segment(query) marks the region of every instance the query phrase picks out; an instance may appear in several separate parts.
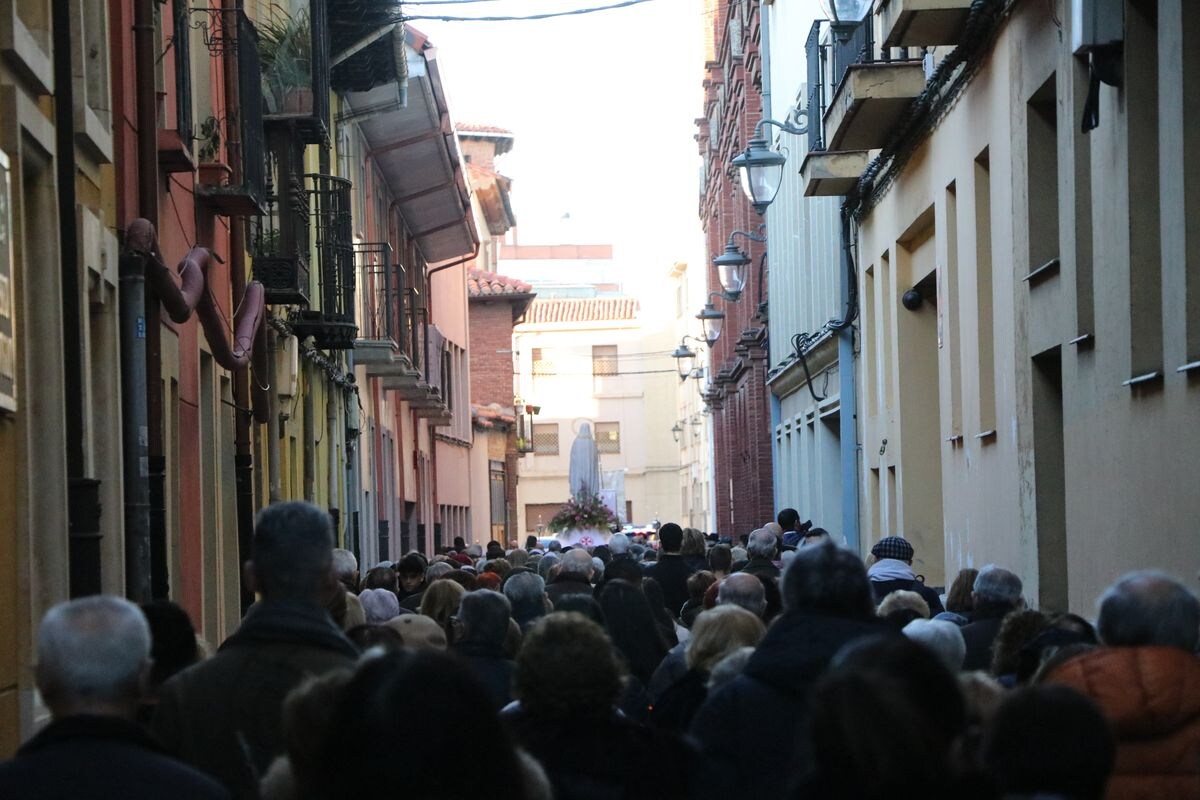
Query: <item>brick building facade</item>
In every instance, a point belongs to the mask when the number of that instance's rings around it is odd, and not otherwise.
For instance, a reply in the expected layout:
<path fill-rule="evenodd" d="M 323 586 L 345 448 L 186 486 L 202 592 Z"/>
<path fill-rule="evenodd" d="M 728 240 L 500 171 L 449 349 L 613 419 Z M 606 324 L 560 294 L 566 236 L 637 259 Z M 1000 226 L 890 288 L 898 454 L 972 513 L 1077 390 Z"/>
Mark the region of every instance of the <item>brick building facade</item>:
<path fill-rule="evenodd" d="M 746 289 L 739 301 L 730 303 L 719 296 L 711 299 L 715 307 L 726 314 L 722 333 L 712 350 L 710 383 L 705 397 L 713 412 L 716 528 L 721 535 L 743 535 L 774 518 L 770 435 L 771 427 L 770 405 L 765 384 L 768 358 L 766 329 L 767 303 L 763 245 L 748 240 L 744 249 L 753 265 Z M 699 211 L 706 239 L 709 290 L 720 293 L 720 283 L 711 259 L 722 253 L 728 236 L 735 230 L 755 231 L 762 222 L 745 198 L 729 161 L 746 146 L 761 115 L 761 62 L 759 58 L 759 12 L 757 4 L 710 5 L 712 24 L 707 50 L 704 116 L 697 120 L 699 149 L 705 165 Z"/>

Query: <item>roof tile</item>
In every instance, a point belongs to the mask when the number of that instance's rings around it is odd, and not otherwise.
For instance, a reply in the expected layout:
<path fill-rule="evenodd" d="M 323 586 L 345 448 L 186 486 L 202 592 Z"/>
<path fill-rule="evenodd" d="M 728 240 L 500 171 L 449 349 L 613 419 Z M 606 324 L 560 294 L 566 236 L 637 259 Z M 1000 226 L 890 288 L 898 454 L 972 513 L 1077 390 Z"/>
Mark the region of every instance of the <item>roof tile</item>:
<path fill-rule="evenodd" d="M 596 298 L 568 298 L 538 299 L 534 301 L 526 315 L 525 322 L 531 324 L 606 321 L 611 320 L 636 320 L 638 309 L 637 299 L 629 297 L 598 297 Z"/>
<path fill-rule="evenodd" d="M 469 297 L 485 297 L 505 295 L 527 295 L 532 293 L 532 287 L 528 284 L 513 278 L 475 268 L 468 270 L 467 284 Z"/>

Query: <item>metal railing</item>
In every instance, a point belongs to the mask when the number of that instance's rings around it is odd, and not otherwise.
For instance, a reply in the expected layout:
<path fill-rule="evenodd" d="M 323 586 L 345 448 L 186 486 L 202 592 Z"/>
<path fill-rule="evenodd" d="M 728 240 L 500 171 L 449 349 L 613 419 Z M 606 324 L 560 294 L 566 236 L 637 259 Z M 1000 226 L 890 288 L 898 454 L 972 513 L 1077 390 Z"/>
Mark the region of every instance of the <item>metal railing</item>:
<path fill-rule="evenodd" d="M 235 173 L 235 180 L 255 203 L 261 206 L 266 196 L 266 151 L 263 118 L 261 70 L 258 33 L 253 23 L 240 8 L 237 15 L 238 108 L 233 111 L 239 125 L 240 141 L 229 144 L 231 150 L 240 150 L 232 154 L 241 175 Z"/>
<path fill-rule="evenodd" d="M 356 243 L 355 251 L 363 284 L 364 311 L 359 338 L 371 340 L 390 341 L 395 349 L 399 349 L 403 340 L 401 316 L 403 312 L 403 268 L 392 260 L 393 256 L 390 243 Z"/>
<path fill-rule="evenodd" d="M 319 309 L 326 317 L 352 321 L 354 313 L 355 279 L 353 232 L 351 205 L 352 185 L 349 180 L 335 176 L 315 173 L 305 175 L 310 204 L 309 211 L 312 218 L 315 236 L 315 266 L 318 280 Z"/>

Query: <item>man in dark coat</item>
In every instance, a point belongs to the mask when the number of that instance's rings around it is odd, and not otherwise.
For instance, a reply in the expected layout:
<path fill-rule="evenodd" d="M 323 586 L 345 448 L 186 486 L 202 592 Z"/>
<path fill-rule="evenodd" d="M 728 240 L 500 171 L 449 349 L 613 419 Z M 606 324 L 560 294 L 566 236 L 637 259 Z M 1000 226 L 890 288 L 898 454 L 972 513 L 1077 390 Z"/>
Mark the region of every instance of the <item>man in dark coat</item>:
<path fill-rule="evenodd" d="M 682 528 L 675 523 L 665 523 L 658 531 L 660 547 L 658 560 L 645 570 L 645 577 L 655 578 L 662 588 L 665 607 L 676 618 L 689 597 L 686 580 L 692 572 L 681 554 L 683 535 Z"/>
<path fill-rule="evenodd" d="M 151 644 L 148 623 L 138 607 L 121 598 L 96 596 L 61 604 L 51 609 L 40 626 L 37 645 L 36 684 L 52 713 L 54 721 L 19 749 L 14 759 L 0 766 L 0 797 L 15 800 L 77 800 L 131 798 L 150 800 L 216 800 L 230 797 L 227 791 L 213 779 L 166 755 L 157 743 L 133 721 L 149 676 Z"/>
<path fill-rule="evenodd" d="M 789 780 L 804 769 L 801 740 L 808 716 L 808 690 L 842 646 L 861 637 L 880 634 L 885 630 L 875 616 L 872 594 L 863 565 L 855 555 L 830 544 L 801 549 L 782 577 L 784 612 L 771 627 L 741 674 L 709 696 L 693 720 L 691 732 L 701 746 L 703 774 L 699 783 L 704 797 L 719 798 L 742 797 L 761 799 L 787 796 Z M 767 768 L 762 761 L 746 754 L 774 753 L 779 760 Z"/>
<path fill-rule="evenodd" d="M 463 595 L 456 621 L 460 627 L 461 636 L 453 648 L 485 686 L 497 711 L 512 701 L 511 690 L 515 664 L 508 657 L 504 645 L 509 629 L 511 604 L 503 594 L 492 590 L 480 589 Z"/>
<path fill-rule="evenodd" d="M 574 548 L 563 555 L 562 570 L 547 586 L 546 593 L 552 604 L 556 605 L 561 598 L 573 594 L 582 594 L 591 595 L 593 591 L 591 580 L 594 573 L 592 558 L 584 548 Z"/>
<path fill-rule="evenodd" d="M 917 577 L 912 568 L 915 552 L 910 542 L 899 536 L 887 536 L 876 542 L 871 551 L 876 560 L 868 572 L 877 606 L 889 593 L 899 590 L 914 591 L 921 595 L 928 605 L 931 617 L 945 611 L 938 594 Z"/>
<path fill-rule="evenodd" d="M 991 664 L 993 644 L 1005 616 L 1021 605 L 1023 587 L 1020 578 L 1012 572 L 993 565 L 987 565 L 981 569 L 974 582 L 972 591 L 973 609 L 969 616 L 969 623 L 961 628 L 966 647 L 963 670 L 988 670 Z"/>
<path fill-rule="evenodd" d="M 761 580 L 766 579 L 779 579 L 780 571 L 774 562 L 778 548 L 778 538 L 768 529 L 759 529 L 752 532 L 747 542 L 747 551 L 750 558 L 745 567 L 741 571 L 753 575 Z"/>
<path fill-rule="evenodd" d="M 306 677 L 353 665 L 358 653 L 352 643 L 336 628 L 321 601 L 338 587 L 332 568 L 333 537 L 329 515 L 312 504 L 289 501 L 268 506 L 258 517 L 249 572 L 263 600 L 252 608 L 237 631 L 221 647 L 217 655 L 180 673 L 164 684 L 152 729 L 169 751 L 220 780 L 239 798 L 257 798 L 257 782 L 274 758 L 283 752 L 282 705 L 287 694 Z"/>

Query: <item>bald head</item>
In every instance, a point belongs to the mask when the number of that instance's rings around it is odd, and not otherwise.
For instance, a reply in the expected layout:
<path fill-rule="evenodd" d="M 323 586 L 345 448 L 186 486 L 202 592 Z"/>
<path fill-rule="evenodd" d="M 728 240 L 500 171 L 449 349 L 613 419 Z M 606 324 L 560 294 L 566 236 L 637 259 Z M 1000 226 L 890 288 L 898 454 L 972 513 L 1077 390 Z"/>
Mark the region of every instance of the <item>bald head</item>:
<path fill-rule="evenodd" d="M 1172 646 L 1194 652 L 1200 639 L 1200 601 L 1184 584 L 1166 573 L 1155 571 L 1140 571 L 1125 574 L 1102 594 L 1098 602 L 1098 629 L 1101 639 L 1110 646 Z"/>
<path fill-rule="evenodd" d="M 736 605 L 749 611 L 757 616 L 761 616 L 766 607 L 765 589 L 761 581 L 755 576 L 751 574 L 738 572 L 731 575 L 722 581 L 718 589 L 717 600 L 717 605 Z"/>

